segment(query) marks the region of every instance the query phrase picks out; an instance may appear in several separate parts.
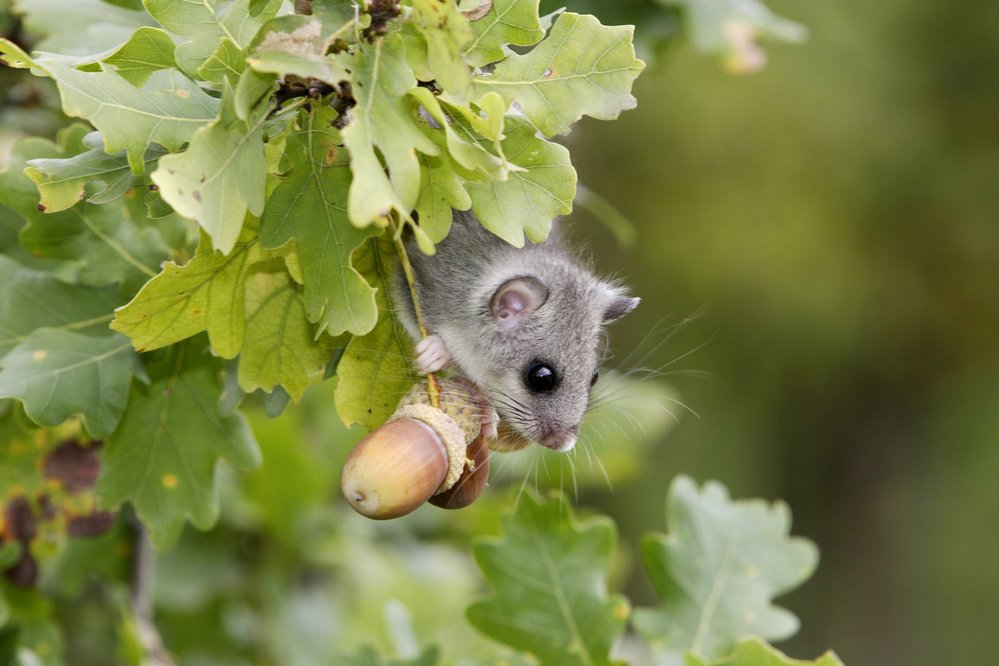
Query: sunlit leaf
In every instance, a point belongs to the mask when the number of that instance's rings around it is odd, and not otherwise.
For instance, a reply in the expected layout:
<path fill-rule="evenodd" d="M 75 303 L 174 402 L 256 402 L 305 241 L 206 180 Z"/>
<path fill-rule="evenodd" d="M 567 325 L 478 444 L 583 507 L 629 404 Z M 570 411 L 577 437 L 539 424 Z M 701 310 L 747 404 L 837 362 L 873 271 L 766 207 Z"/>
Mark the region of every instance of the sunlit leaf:
<path fill-rule="evenodd" d="M 302 118 L 303 125 L 289 136 L 283 164 L 284 178 L 271 194 L 261 220 L 260 240 L 267 247 L 278 247 L 295 238 L 298 256 L 304 272 L 305 305 L 309 320 L 318 323 L 333 336 L 346 332 L 365 334 L 373 328 L 378 317 L 374 290 L 351 264 L 350 255 L 367 237 L 379 231 L 374 227 L 359 229 L 349 223 L 346 202 L 351 180 L 349 155 L 340 145 L 339 132 L 331 125 L 337 114 L 327 106 L 319 106 Z"/>
<path fill-rule="evenodd" d="M 465 52 L 470 65 L 479 66 L 500 60 L 505 56 L 504 47 L 509 44 L 521 46 L 530 46 L 541 40 L 544 34 L 538 19 L 539 0 L 493 0 L 491 9 L 484 17 L 470 23 L 475 36 Z"/>
<path fill-rule="evenodd" d="M 644 63 L 636 59 L 632 40 L 633 26 L 603 26 L 592 16 L 568 12 L 559 16 L 548 36 L 526 55 L 513 54 L 498 64 L 492 73 L 475 77 L 475 90 L 478 96 L 494 90 L 510 103 L 515 100 L 537 129 L 547 136 L 564 133 L 584 115 L 600 119 L 615 119 L 620 112 L 634 107 L 636 102 L 630 91 L 634 80 L 644 68 Z"/>
<path fill-rule="evenodd" d="M 173 344 L 206 330 L 213 348 L 223 358 L 233 358 L 242 347 L 245 334 L 245 282 L 249 268 L 255 263 L 272 255 L 261 248 L 254 229 L 248 226 L 228 256 L 204 247 L 186 265 L 180 266 L 170 261 L 164 262 L 161 273 L 146 283 L 132 301 L 117 310 L 111 328 L 129 336 L 136 350 L 147 351 Z"/>
<path fill-rule="evenodd" d="M 261 272 L 253 274 L 246 280 L 246 336 L 239 360 L 238 380 L 242 390 L 249 392 L 260 388 L 270 393 L 279 385 L 296 401 L 300 399 L 308 386 L 321 381 L 330 358 L 329 337 L 324 335 L 317 342 L 314 328 L 307 319 L 301 289 L 284 269 L 277 272 Z"/>
<path fill-rule="evenodd" d="M 773 598 L 802 584 L 813 572 L 819 558 L 814 544 L 803 538 L 789 537 L 790 511 L 782 502 L 769 505 L 759 500 L 732 501 L 723 485 L 709 481 L 701 490 L 687 477 L 679 477 L 672 483 L 667 501 L 668 534 L 649 534 L 642 542 L 643 561 L 650 578 L 664 605 L 657 609 L 637 609 L 634 621 L 639 633 L 662 652 L 680 654 L 689 650 L 693 655 L 710 660 L 725 656 L 742 637 L 758 636 L 770 640 L 786 638 L 796 632 L 799 623 L 793 614 L 770 603 Z"/>
<path fill-rule="evenodd" d="M 805 660 L 791 659 L 775 648 L 758 639 L 754 639 L 738 643 L 732 654 L 715 660 L 704 660 L 698 657 L 688 654 L 684 663 L 688 666 L 844 666 L 838 657 L 831 651 L 814 660 Z"/>
<path fill-rule="evenodd" d="M 571 164 L 568 150 L 563 146 L 537 137 L 531 127 L 521 119 L 509 118 L 506 137 L 502 143 L 508 161 L 527 170 L 511 172 L 507 181 L 492 181 L 484 183 L 468 182 L 466 188 L 472 200 L 472 209 L 484 226 L 517 248 L 523 246 L 525 234 L 532 242 L 539 242 L 547 238 L 553 217 L 571 212 L 576 182 L 576 174 Z"/>
<path fill-rule="evenodd" d="M 395 253 L 391 240 L 381 237 L 368 239 L 354 252 L 353 263 L 369 284 L 377 288 L 376 296 L 378 322 L 370 333 L 352 338 L 337 368 L 338 381 L 335 394 L 336 409 L 343 422 L 349 427 L 359 422 L 369 431 L 384 422 L 394 410 L 402 397 L 416 380 L 411 367 L 412 342 L 394 314 L 399 306 L 393 304 L 390 284 Z"/>
<path fill-rule="evenodd" d="M 599 666 L 616 663 L 610 658 L 610 650 L 620 637 L 629 614 L 629 604 L 625 598 L 607 593 L 607 578 L 616 538 L 614 524 L 608 519 L 600 516 L 577 524 L 568 503 L 560 496 L 540 503 L 525 493 L 513 514 L 504 517 L 502 537 L 481 542 L 474 547 L 476 561 L 493 589 L 491 598 L 468 607 L 467 616 L 472 625 L 494 639 L 535 656 L 544 664 Z"/>
<path fill-rule="evenodd" d="M 235 114 L 232 88 L 228 88 L 224 94 L 222 110 L 219 118 L 199 129 L 193 136 L 187 150 L 160 158 L 157 170 L 150 176 L 159 188 L 161 196 L 179 214 L 196 221 L 209 235 L 215 248 L 226 254 L 230 252 L 239 236 L 247 212 L 258 217 L 263 211 L 265 196 L 266 161 L 264 156 L 262 127 L 266 117 L 267 108 L 260 108 L 244 123 Z"/>
<path fill-rule="evenodd" d="M 434 155 L 439 152 L 434 143 L 421 133 L 413 117 L 414 103 L 407 94 L 417 83 L 405 59 L 401 38 L 396 33 L 358 47 L 352 57 L 342 53 L 340 62 L 353 73 L 353 93 L 357 103 L 349 112 L 349 125 L 341 132 L 351 155 L 351 167 L 354 177 L 349 191 L 348 206 L 350 219 L 355 225 L 363 227 L 386 217 L 393 210 L 405 217 L 409 215 L 419 195 L 420 169 L 417 152 Z M 378 154 L 386 161 L 384 168 Z"/>
<path fill-rule="evenodd" d="M 259 450 L 243 417 L 237 413 L 226 415 L 219 413 L 218 402 L 221 389 L 217 362 L 200 346 L 188 343 L 174 348 L 156 363 L 148 366 L 150 385 L 134 382 L 128 408 L 117 429 L 109 439 L 104 452 L 102 473 L 96 490 L 104 507 L 116 507 L 126 501 L 131 502 L 156 544 L 164 548 L 176 539 L 186 518 L 201 529 L 208 529 L 218 516 L 218 492 L 215 486 L 215 469 L 218 458 L 224 458 L 239 469 L 249 469 L 259 464 Z"/>
<path fill-rule="evenodd" d="M 114 430 L 125 408 L 130 380 L 136 361 L 127 339 L 119 335 L 93 336 L 58 329 L 43 328 L 34 330 L 25 340 L 0 359 L 0 397 L 15 397 L 23 402 L 27 414 L 38 424 L 55 427 L 74 414 L 81 414 L 87 431 L 96 437 L 106 437 Z"/>

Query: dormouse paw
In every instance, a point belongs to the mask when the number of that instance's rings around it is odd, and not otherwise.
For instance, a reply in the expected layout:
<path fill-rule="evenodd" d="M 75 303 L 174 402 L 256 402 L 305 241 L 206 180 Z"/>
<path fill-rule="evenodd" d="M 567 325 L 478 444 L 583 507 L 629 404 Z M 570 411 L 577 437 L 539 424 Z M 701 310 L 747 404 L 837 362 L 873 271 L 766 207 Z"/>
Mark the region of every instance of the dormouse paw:
<path fill-rule="evenodd" d="M 419 341 L 415 348 L 416 355 L 414 362 L 415 368 L 419 374 L 424 375 L 442 370 L 450 364 L 452 358 L 442 338 L 435 333 Z"/>
<path fill-rule="evenodd" d="M 482 426 L 481 433 L 486 439 L 495 440 L 498 436 L 498 431 L 499 417 L 497 412 L 491 404 L 487 403 L 482 415 Z"/>

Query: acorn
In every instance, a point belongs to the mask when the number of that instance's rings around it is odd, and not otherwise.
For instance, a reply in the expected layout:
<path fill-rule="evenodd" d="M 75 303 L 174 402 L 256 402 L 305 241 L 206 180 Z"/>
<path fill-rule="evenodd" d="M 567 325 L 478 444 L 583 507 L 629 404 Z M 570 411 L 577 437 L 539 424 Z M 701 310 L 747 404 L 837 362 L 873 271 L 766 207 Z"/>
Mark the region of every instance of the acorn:
<path fill-rule="evenodd" d="M 471 460 L 472 464 L 466 466 L 461 475 L 453 486 L 430 497 L 428 501 L 435 506 L 446 509 L 460 509 L 472 504 L 487 486 L 489 471 L 489 450 L 484 437 L 480 435 L 468 445 L 465 456 Z"/>
<path fill-rule="evenodd" d="M 357 445 L 348 457 L 342 472 L 341 490 L 351 506 L 361 514 L 374 519 L 395 518 L 411 512 L 435 495 L 457 486 L 463 477 L 468 478 L 479 469 L 474 479 L 462 484 L 460 498 L 452 501 L 463 506 L 471 503 L 484 487 L 488 474 L 488 452 L 483 444 L 469 451 L 469 442 L 481 441 L 481 408 L 474 393 L 464 384 L 456 382 L 440 382 L 440 409 L 429 405 L 426 382 L 413 387 L 387 423 L 374 430 Z M 471 452 L 478 462 L 468 459 Z"/>

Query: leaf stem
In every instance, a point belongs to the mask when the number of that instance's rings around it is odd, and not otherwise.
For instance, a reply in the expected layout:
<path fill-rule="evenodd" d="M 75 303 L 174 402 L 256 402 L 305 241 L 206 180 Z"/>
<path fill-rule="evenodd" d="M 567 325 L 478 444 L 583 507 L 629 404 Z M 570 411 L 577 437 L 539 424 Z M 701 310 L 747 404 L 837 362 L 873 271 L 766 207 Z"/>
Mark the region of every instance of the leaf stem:
<path fill-rule="evenodd" d="M 393 242 L 398 253 L 405 277 L 408 285 L 417 325 L 421 339 L 428 338 L 428 331 L 423 320 L 418 292 L 416 289 L 414 272 L 401 233 L 403 227 L 398 227 L 394 221 L 390 221 L 389 229 L 392 234 Z M 435 373 L 427 373 L 427 391 L 430 403 L 435 408 L 440 409 L 440 387 Z"/>

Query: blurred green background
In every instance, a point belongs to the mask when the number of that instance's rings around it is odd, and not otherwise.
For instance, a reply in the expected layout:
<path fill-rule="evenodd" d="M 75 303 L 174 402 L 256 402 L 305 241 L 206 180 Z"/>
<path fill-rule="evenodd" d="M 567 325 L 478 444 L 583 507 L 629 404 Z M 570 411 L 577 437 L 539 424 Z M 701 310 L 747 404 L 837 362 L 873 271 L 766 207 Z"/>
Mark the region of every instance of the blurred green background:
<path fill-rule="evenodd" d="M 659 396 L 680 423 L 665 437 L 665 423 L 648 414 L 645 432 L 659 443 L 625 451 L 631 463 L 597 445 L 614 481 L 611 491 L 584 451 L 577 455 L 578 490 L 564 464 L 548 456 L 541 463 L 493 460 L 514 485 L 562 485 L 585 509 L 609 513 L 619 523 L 622 543 L 618 582 L 638 606 L 655 601 L 635 562 L 639 534 L 664 527 L 663 503 L 668 482 L 678 473 L 723 481 L 736 497 L 783 497 L 795 513 L 793 532 L 815 540 L 823 557 L 816 577 L 782 601 L 803 620 L 800 634 L 780 647 L 803 658 L 833 647 L 849 666 L 988 664 L 999 654 L 999 535 L 999 104 L 999 5 L 982 0 L 950 5 L 934 0 L 892 0 L 863 4 L 773 0 L 770 8 L 808 26 L 812 36 L 803 46 L 767 45 L 770 61 L 759 74 L 732 77 L 715 58 L 675 43 L 656 55 L 635 90 L 640 105 L 611 124 L 587 120 L 567 140 L 582 182 L 616 206 L 637 225 L 639 244 L 620 249 L 607 229 L 583 212 L 575 218 L 598 266 L 631 284 L 644 303 L 613 329 L 614 366 L 662 369 L 688 409 Z M 208 535 L 189 531 L 177 550 L 162 556 L 158 606 L 165 639 L 191 663 L 262 663 L 259 642 L 284 663 L 321 663 L 323 653 L 365 642 L 395 645 L 442 640 L 450 655 L 468 654 L 471 629 L 443 632 L 481 586 L 467 556 L 469 535 L 495 530 L 498 507 L 509 497 L 500 486 L 474 508 L 452 514 L 428 508 L 393 524 L 374 524 L 349 515 L 336 495 L 339 464 L 352 437 L 338 428 L 327 385 L 274 421 L 252 411 L 267 463 L 262 471 L 227 482 L 222 526 Z M 50 133 L 52 121 L 33 105 L 52 98 L 23 74 L 0 68 L 0 156 L 18 133 Z M 569 2 L 610 22 L 633 22 L 649 33 L 670 35 L 671 22 L 651 24 L 653 2 Z M 80 656 L 107 630 L 92 628 L 67 639 Z M 215 654 L 229 648 L 240 657 L 227 661 Z"/>
<path fill-rule="evenodd" d="M 816 578 L 785 600 L 802 617 L 802 633 L 783 646 L 799 657 L 833 646 L 848 665 L 995 663 L 999 652 L 999 575 L 994 564 L 999 542 L 999 185 L 999 7 L 991 2 L 940 3 L 934 0 L 890 0 L 862 4 L 782 0 L 766 3 L 776 12 L 809 26 L 811 37 L 803 46 L 769 46 L 770 62 L 761 74 L 735 78 L 689 48 L 678 49 L 638 79 L 638 108 L 613 123 L 588 122 L 570 145 L 582 180 L 612 201 L 638 225 L 639 245 L 599 259 L 633 283 L 644 304 L 614 331 L 619 354 L 634 347 L 664 317 L 674 322 L 703 308 L 704 312 L 645 362 L 655 368 L 703 344 L 702 348 L 673 366 L 708 371 L 712 381 L 674 381 L 698 418 L 685 418 L 653 457 L 640 481 L 619 486 L 613 496 L 592 500 L 611 509 L 627 536 L 659 519 L 661 488 L 676 472 L 723 480 L 737 496 L 782 497 L 793 507 L 795 532 L 816 540 L 823 556 Z"/>

